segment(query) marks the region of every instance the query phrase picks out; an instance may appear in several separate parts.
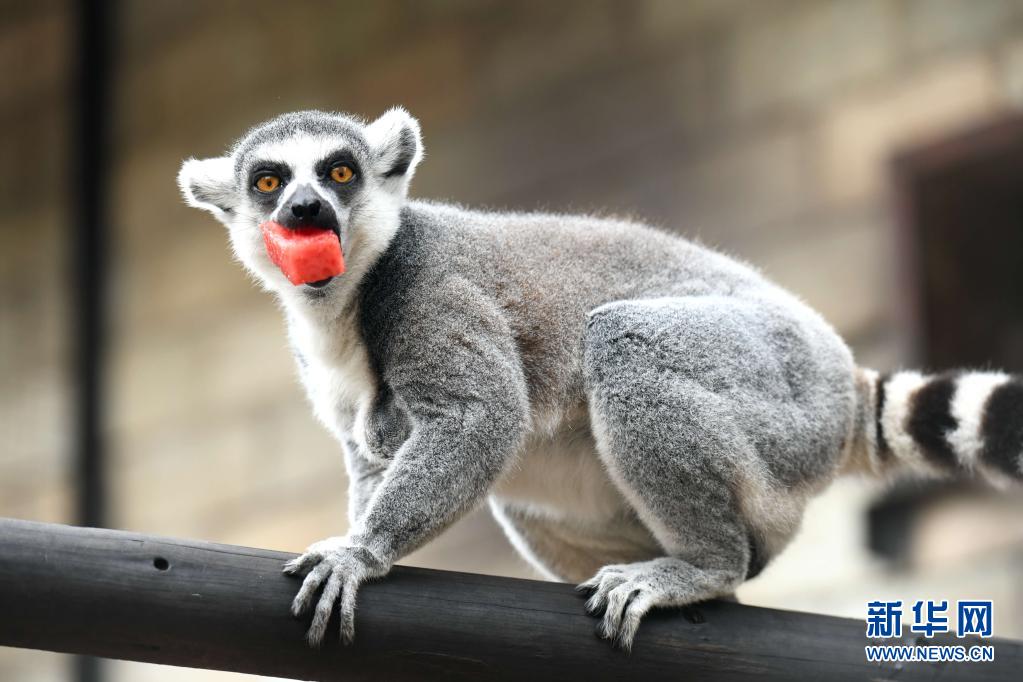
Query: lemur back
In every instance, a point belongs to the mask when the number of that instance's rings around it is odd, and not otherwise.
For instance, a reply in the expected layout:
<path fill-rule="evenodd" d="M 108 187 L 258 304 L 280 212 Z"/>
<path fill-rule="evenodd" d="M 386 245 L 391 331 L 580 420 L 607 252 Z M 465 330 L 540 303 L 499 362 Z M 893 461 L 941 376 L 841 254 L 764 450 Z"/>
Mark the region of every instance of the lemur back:
<path fill-rule="evenodd" d="M 473 211 L 451 205 L 406 200 L 407 186 L 422 155 L 418 123 L 401 109 L 368 124 L 349 116 L 319 112 L 291 113 L 252 129 L 224 158 L 186 162 L 178 179 L 187 200 L 227 224 L 236 256 L 284 305 L 304 384 L 318 416 L 339 437 L 349 474 L 349 533 L 314 544 L 285 571 L 305 578 L 292 607 L 297 616 L 313 611 L 309 642 L 319 644 L 337 602 L 345 642 L 354 636 L 354 596 L 361 581 L 386 574 L 390 566 L 486 499 L 514 546 L 547 576 L 582 581 L 603 635 L 628 649 L 643 615 L 654 606 L 678 606 L 729 593 L 781 551 L 795 533 L 807 501 L 844 471 L 865 471 L 884 476 L 906 465 L 931 474 L 981 474 L 997 480 L 1023 478 L 1023 383 L 1008 375 L 967 373 L 929 377 L 907 372 L 884 376 L 856 367 L 848 347 L 820 316 L 749 266 L 670 234 L 632 222 L 581 216 Z M 309 214 L 318 215 L 316 228 L 335 232 L 349 266 L 344 275 L 294 286 L 269 261 L 258 236 L 261 223 L 308 229 Z"/>
<path fill-rule="evenodd" d="M 530 404 L 540 424 L 545 410 L 569 405 L 583 398 L 581 350 L 587 313 L 613 301 L 678 296 L 729 296 L 775 300 L 777 305 L 789 305 L 838 347 L 844 345 L 820 317 L 748 267 L 683 239 L 638 223 L 614 219 L 535 213 L 494 213 L 414 200 L 401 213 L 401 227 L 363 286 L 360 302 L 364 335 L 370 348 L 382 348 L 379 339 L 388 334 L 387 320 L 400 316 L 392 302 L 407 299 L 432 280 L 460 277 L 470 285 L 479 298 L 499 306 L 514 335 L 530 387 Z"/>

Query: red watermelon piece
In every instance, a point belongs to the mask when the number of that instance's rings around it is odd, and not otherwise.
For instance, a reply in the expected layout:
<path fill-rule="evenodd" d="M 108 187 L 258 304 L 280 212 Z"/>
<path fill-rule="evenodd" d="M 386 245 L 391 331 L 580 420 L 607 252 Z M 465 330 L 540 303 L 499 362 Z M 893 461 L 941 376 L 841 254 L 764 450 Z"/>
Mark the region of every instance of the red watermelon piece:
<path fill-rule="evenodd" d="M 264 222 L 261 226 L 265 247 L 272 262 L 277 265 L 292 284 L 298 285 L 319 281 L 345 273 L 345 266 L 341 246 L 337 235 L 331 230 L 315 228 L 288 228 L 275 222 Z"/>

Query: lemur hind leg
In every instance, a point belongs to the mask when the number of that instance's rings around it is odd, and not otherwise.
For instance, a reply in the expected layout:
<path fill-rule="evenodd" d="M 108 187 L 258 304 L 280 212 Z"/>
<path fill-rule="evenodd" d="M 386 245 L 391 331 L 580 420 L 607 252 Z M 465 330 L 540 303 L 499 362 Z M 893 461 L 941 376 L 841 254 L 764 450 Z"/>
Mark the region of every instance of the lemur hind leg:
<path fill-rule="evenodd" d="M 806 479 L 819 478 L 818 465 L 797 466 L 799 462 L 837 457 L 843 435 L 813 422 L 831 407 L 816 384 L 832 378 L 801 345 L 817 343 L 800 320 L 786 319 L 785 312 L 729 298 L 709 297 L 624 301 L 600 307 L 590 315 L 585 337 L 585 370 L 590 409 L 599 452 L 613 481 L 661 546 L 664 556 L 646 561 L 605 566 L 579 588 L 592 591 L 587 608 L 603 618 L 597 632 L 629 650 L 642 616 L 653 607 L 675 607 L 730 594 L 796 531 L 806 497 L 798 493 Z M 801 363 L 789 362 L 792 353 L 802 355 Z"/>

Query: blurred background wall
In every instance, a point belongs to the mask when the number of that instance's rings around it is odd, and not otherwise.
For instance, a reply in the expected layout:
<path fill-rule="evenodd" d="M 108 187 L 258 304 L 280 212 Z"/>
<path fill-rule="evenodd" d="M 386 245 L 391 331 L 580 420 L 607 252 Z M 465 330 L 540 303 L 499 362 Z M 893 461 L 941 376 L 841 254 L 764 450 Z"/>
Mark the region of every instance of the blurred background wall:
<path fill-rule="evenodd" d="M 111 232 L 106 422 L 111 527 L 296 551 L 345 529 L 345 479 L 338 448 L 313 418 L 296 381 L 278 311 L 231 260 L 223 228 L 180 202 L 173 179 L 183 158 L 218 154 L 249 126 L 283 111 L 305 108 L 339 109 L 371 117 L 398 103 L 421 119 L 427 152 L 412 194 L 500 208 L 615 212 L 655 222 L 756 263 L 827 316 L 853 346 L 861 364 L 887 369 L 929 361 L 931 280 L 955 285 L 956 254 L 932 267 L 922 245 L 949 243 L 919 220 L 920 167 L 943 150 L 1013 126 L 1023 103 L 1023 2 L 1016 0 L 875 0 L 395 1 L 362 3 L 123 0 L 114 5 Z M 75 14 L 70 1 L 0 1 L 0 157 L 5 174 L 0 191 L 0 516 L 74 522 L 70 358 L 76 339 L 71 324 L 69 183 L 85 181 L 68 173 Z M 995 598 L 997 635 L 1023 637 L 1023 500 L 1020 495 L 915 486 L 901 498 L 856 481 L 841 483 L 813 506 L 798 542 L 739 595 L 747 602 L 863 618 L 867 599 Z M 532 575 L 485 514 L 475 514 L 405 563 L 518 576 Z M 0 649 L 0 680 L 70 680 L 68 660 L 55 654 Z M 228 675 L 115 662 L 104 668 L 109 680 L 228 679 Z M 988 242 L 996 253 L 1002 234 L 1023 234 L 1021 177 L 991 174 L 1010 184 L 1001 229 Z M 942 228 L 966 236 L 986 230 L 967 216 Z M 996 308 L 986 319 L 1001 330 L 1013 311 Z M 1020 272 L 1004 258 L 991 266 L 1010 280 Z M 997 345 L 1010 337 L 990 332 L 975 341 Z M 1013 343 L 998 364 L 1012 363 Z"/>

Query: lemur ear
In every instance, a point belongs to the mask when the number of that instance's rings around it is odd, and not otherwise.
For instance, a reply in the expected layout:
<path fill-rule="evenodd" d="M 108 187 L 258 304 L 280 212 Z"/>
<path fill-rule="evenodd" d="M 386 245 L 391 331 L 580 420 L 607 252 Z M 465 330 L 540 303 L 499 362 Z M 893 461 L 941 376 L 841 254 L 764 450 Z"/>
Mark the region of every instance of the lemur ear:
<path fill-rule="evenodd" d="M 227 223 L 237 207 L 237 193 L 233 183 L 234 171 L 233 159 L 227 156 L 205 159 L 189 159 L 184 162 L 178 174 L 178 183 L 183 196 L 188 205 L 208 211 L 222 222 Z"/>
<path fill-rule="evenodd" d="M 365 132 L 367 139 L 377 158 L 377 169 L 384 180 L 396 181 L 402 192 L 407 189 L 407 185 L 423 156 L 423 152 L 419 123 L 402 107 L 394 107 L 367 126 Z"/>

